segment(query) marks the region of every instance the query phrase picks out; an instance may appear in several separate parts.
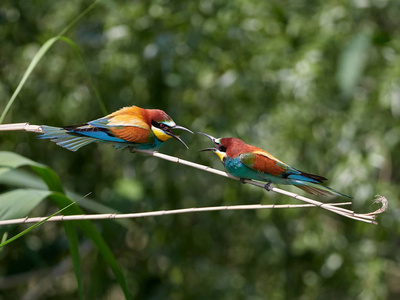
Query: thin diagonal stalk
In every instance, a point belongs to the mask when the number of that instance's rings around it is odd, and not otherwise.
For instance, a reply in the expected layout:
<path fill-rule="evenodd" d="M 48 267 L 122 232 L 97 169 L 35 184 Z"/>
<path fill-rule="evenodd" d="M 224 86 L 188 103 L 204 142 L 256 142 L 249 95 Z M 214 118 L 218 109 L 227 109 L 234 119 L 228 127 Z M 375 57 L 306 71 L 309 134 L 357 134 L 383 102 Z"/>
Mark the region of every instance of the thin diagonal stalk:
<path fill-rule="evenodd" d="M 46 53 L 54 44 L 57 41 L 69 30 L 79 21 L 92 9 L 98 4 L 99 0 L 96 0 L 61 31 L 60 31 L 58 35 L 48 40 L 41 46 L 39 50 L 35 55 L 30 63 L 23 76 L 17 87 L 0 116 L 0 125 L 4 120 L 4 119 L 14 102 L 19 93 L 22 89 L 30 75 L 36 67 L 36 66 L 40 61 Z"/>

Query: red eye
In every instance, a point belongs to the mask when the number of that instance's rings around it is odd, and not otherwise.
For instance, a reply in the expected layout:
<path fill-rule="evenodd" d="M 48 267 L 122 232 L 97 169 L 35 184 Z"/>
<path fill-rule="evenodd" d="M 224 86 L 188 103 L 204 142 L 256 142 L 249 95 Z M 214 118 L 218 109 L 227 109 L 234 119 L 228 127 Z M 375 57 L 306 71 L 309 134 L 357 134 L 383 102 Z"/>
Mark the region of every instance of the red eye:
<path fill-rule="evenodd" d="M 161 123 L 160 124 L 160 128 L 162 128 L 162 129 L 166 127 L 167 126 Z"/>

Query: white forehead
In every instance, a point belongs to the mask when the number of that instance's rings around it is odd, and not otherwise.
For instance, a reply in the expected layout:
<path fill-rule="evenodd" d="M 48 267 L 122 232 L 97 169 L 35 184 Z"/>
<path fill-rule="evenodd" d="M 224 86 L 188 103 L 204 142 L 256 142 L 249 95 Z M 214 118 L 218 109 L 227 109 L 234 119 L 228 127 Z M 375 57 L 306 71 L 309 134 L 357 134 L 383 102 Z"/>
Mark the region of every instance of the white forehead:
<path fill-rule="evenodd" d="M 176 126 L 175 122 L 172 120 L 166 120 L 164 121 L 159 122 L 163 124 L 164 124 L 170 127 L 172 127 Z"/>

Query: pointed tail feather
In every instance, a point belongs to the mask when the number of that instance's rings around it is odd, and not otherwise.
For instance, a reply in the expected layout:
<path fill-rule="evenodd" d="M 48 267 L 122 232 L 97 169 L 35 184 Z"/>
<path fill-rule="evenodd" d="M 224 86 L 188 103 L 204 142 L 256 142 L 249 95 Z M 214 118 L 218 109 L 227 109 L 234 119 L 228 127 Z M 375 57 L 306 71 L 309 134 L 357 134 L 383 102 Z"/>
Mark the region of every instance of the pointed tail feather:
<path fill-rule="evenodd" d="M 295 180 L 297 180 L 314 183 L 321 183 L 326 180 L 328 179 L 325 177 L 313 174 L 298 170 L 299 169 L 293 169 L 298 172 L 297 173 L 291 172 L 287 175 L 287 178 Z"/>
<path fill-rule="evenodd" d="M 307 181 L 312 181 L 312 182 L 316 181 L 320 183 L 327 180 L 328 179 L 322 176 L 313 174 L 296 169 L 296 170 L 300 172 L 300 175 L 309 180 L 305 180 Z"/>
<path fill-rule="evenodd" d="M 307 192 L 308 193 L 315 195 L 328 196 L 342 196 L 350 198 L 352 198 L 352 197 L 345 194 L 343 194 L 329 187 L 321 185 L 322 184 L 317 184 L 309 182 L 301 182 L 303 181 L 294 180 L 293 185 Z"/>
<path fill-rule="evenodd" d="M 63 128 L 48 126 L 43 125 L 41 127 L 44 133 L 37 138 L 44 139 L 49 139 L 54 142 L 58 145 L 67 149 L 71 151 L 76 151 L 82 147 L 98 140 L 95 138 L 88 137 L 73 133 Z"/>

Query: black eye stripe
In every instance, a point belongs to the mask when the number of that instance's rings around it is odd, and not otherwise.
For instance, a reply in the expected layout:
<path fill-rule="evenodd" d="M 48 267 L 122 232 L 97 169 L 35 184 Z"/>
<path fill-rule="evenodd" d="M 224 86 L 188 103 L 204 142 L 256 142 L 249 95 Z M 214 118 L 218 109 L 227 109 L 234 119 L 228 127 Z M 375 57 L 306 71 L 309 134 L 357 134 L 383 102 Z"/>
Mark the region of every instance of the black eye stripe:
<path fill-rule="evenodd" d="M 224 146 L 220 144 L 217 144 L 217 149 L 222 152 L 226 152 L 227 148 Z"/>
<path fill-rule="evenodd" d="M 171 127 L 167 125 L 162 123 L 159 123 L 153 120 L 151 120 L 151 124 L 155 127 L 161 129 L 168 129 Z"/>

